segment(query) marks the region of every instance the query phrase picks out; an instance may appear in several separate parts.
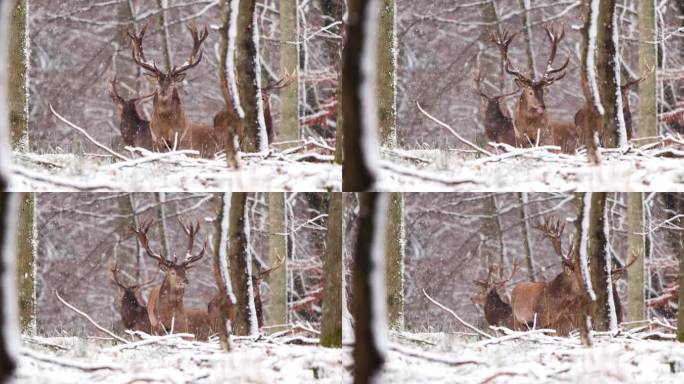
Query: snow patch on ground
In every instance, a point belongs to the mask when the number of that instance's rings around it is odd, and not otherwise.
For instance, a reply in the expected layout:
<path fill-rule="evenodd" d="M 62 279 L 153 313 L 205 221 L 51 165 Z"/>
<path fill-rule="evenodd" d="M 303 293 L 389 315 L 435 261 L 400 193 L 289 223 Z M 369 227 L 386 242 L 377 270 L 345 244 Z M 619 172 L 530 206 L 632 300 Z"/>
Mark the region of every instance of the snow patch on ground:
<path fill-rule="evenodd" d="M 296 154 L 271 153 L 266 156 L 243 156 L 241 169 L 237 170 L 227 168 L 224 157 L 213 160 L 196 158 L 182 153 L 171 153 L 153 154 L 158 157 L 154 161 L 142 158 L 126 161 L 113 162 L 110 157 L 93 155 L 53 154 L 23 154 L 15 153 L 14 162 L 11 166 L 10 191 L 75 191 L 79 190 L 100 191 L 118 190 L 135 192 L 140 191 L 221 191 L 340 191 L 342 177 L 341 166 L 332 163 L 332 157 L 313 152 Z"/>
<path fill-rule="evenodd" d="M 635 149 L 602 151 L 602 164 L 598 166 L 589 164 L 584 154 L 568 155 L 553 153 L 543 149 L 518 149 L 511 153 L 502 152 L 499 156 L 476 158 L 472 152 L 433 149 L 425 150 L 382 150 L 381 171 L 377 185 L 380 191 L 479 191 L 536 192 L 559 191 L 651 191 L 655 190 L 684 191 L 684 152 L 676 149 L 662 149 L 645 154 Z"/>
<path fill-rule="evenodd" d="M 89 383 L 100 382 L 127 383 L 131 382 L 174 383 L 340 383 L 344 369 L 342 363 L 342 350 L 316 346 L 288 345 L 243 339 L 235 341 L 236 350 L 231 353 L 221 352 L 217 342 L 202 343 L 177 340 L 159 344 L 139 346 L 134 349 L 114 350 L 110 341 L 67 337 L 63 338 L 40 338 L 40 345 L 33 340 L 38 338 L 24 339 L 23 353 L 14 383 Z M 66 348 L 50 347 L 49 343 Z"/>
<path fill-rule="evenodd" d="M 539 334 L 522 340 L 505 341 L 499 344 L 482 345 L 475 342 L 473 337 L 442 333 L 393 333 L 391 337 L 394 346 L 388 356 L 383 376 L 384 382 L 441 383 L 549 383 L 558 382 L 587 383 L 684 383 L 684 344 L 668 341 L 639 340 L 627 338 L 594 337 L 594 347 L 588 348 L 581 346 L 578 338 L 558 338 Z M 417 352 L 428 358 L 418 357 L 403 351 Z M 456 361 L 471 362 L 459 365 L 448 363 Z M 432 357 L 444 360 L 440 362 Z"/>

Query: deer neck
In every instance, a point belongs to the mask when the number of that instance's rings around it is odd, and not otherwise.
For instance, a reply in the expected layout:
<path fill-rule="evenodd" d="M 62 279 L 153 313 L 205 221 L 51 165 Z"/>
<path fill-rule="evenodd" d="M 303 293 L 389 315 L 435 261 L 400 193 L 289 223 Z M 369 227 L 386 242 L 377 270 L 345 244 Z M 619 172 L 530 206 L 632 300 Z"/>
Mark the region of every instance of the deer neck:
<path fill-rule="evenodd" d="M 169 281 L 165 279 L 161 287 L 159 294 L 159 301 L 158 306 L 162 322 L 170 321 L 171 317 L 176 317 L 183 312 L 183 300 L 184 290 L 175 288 L 172 287 Z"/>
<path fill-rule="evenodd" d="M 183 139 L 188 130 L 189 125 L 180 99 L 176 94 L 171 102 L 160 102 L 157 95 L 155 95 L 153 102 L 153 110 L 150 122 L 150 128 L 156 137 L 165 140 L 172 145 L 176 135 L 178 135 L 178 141 Z"/>
<path fill-rule="evenodd" d="M 547 113 L 537 114 L 533 114 L 527 111 L 527 106 L 520 100 L 517 106 L 515 114 L 515 123 L 517 127 L 531 139 L 536 140 L 537 132 L 544 134 L 548 131 L 549 119 Z"/>

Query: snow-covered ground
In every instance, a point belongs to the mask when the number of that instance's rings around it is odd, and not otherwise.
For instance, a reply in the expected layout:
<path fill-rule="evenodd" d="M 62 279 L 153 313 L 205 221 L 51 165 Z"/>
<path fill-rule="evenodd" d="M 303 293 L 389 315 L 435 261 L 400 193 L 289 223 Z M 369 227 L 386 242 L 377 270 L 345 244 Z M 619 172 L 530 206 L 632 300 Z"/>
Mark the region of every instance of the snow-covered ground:
<path fill-rule="evenodd" d="M 127 160 L 112 161 L 112 156 L 91 155 L 15 153 L 9 190 L 17 191 L 143 191 L 340 191 L 342 182 L 341 166 L 334 164 L 331 156 L 314 151 L 286 153 L 272 152 L 265 156 L 243 156 L 240 169 L 236 170 L 227 168 L 225 158 L 221 157 L 214 160 L 201 159 L 181 151 L 172 153 L 155 153 L 145 157 L 130 155 Z"/>
<path fill-rule="evenodd" d="M 585 154 L 569 155 L 553 153 L 542 148 L 518 149 L 511 152 L 501 152 L 497 155 L 476 157 L 473 152 L 434 149 L 426 150 L 383 150 L 380 177 L 377 185 L 379 190 L 392 191 L 524 191 L 534 192 L 559 191 L 684 191 L 684 151 L 676 148 L 613 150 L 602 152 L 602 163 L 598 166 L 589 164 Z"/>
<path fill-rule="evenodd" d="M 395 383 L 553 383 L 561 382 L 586 383 L 684 383 L 684 344 L 669 340 L 665 341 L 650 340 L 649 337 L 664 336 L 659 333 L 628 334 L 624 332 L 614 339 L 606 335 L 593 335 L 594 346 L 589 348 L 582 346 L 578 337 L 562 338 L 529 332 L 523 337 L 510 340 L 498 339 L 476 341 L 476 336 L 439 333 L 391 333 L 391 347 L 384 371 L 384 381 Z"/>
<path fill-rule="evenodd" d="M 115 345 L 109 340 L 68 337 L 39 338 L 35 337 L 23 337 L 22 356 L 14 383 L 177 383 L 341 383 L 343 371 L 341 349 L 322 348 L 316 345 L 303 345 L 287 344 L 285 339 L 264 339 L 255 341 L 245 338 L 235 341 L 235 351 L 228 353 L 219 350 L 218 342 L 205 343 L 185 341 L 177 337 L 168 338 L 145 345 L 141 343 Z"/>

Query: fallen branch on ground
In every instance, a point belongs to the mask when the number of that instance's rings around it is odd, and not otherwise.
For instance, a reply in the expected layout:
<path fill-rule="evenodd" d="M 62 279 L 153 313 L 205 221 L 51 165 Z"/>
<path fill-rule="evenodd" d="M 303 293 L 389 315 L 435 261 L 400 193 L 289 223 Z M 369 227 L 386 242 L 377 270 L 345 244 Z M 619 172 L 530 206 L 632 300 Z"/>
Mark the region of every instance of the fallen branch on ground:
<path fill-rule="evenodd" d="M 455 319 L 465 326 L 476 332 L 480 335 L 490 339 L 494 337 L 482 331 L 470 324 L 466 322 L 462 319 L 453 311 L 429 296 L 423 288 L 422 290 L 424 296 L 434 304 L 451 314 Z"/>
<path fill-rule="evenodd" d="M 472 143 L 458 134 L 454 129 L 447 124 L 439 120 L 427 112 L 421 107 L 419 103 L 416 104 L 419 110 L 426 116 L 439 125 L 445 128 L 451 132 L 458 140 L 479 152 L 484 154 L 488 156 L 495 156 L 491 152 L 487 151 Z"/>
<path fill-rule="evenodd" d="M 120 159 L 126 161 L 130 159 L 114 151 L 108 147 L 100 143 L 87 133 L 84 129 L 69 121 L 65 118 L 56 112 L 51 104 L 49 104 L 49 108 L 53 115 L 66 124 L 72 128 L 78 131 L 99 148 Z"/>
<path fill-rule="evenodd" d="M 129 341 L 120 337 L 112 332 L 103 327 L 98 324 L 87 314 L 81 311 L 61 298 L 57 291 L 53 291 L 55 295 L 59 301 L 73 311 L 78 314 L 85 318 L 99 330 L 108 335 L 121 342 L 125 344 L 129 343 Z"/>
<path fill-rule="evenodd" d="M 21 355 L 40 361 L 45 362 L 70 368 L 74 368 L 88 372 L 102 370 L 107 370 L 124 371 L 122 366 L 110 364 L 91 364 L 74 361 L 42 354 L 27 348 L 23 348 L 21 351 Z"/>
<path fill-rule="evenodd" d="M 463 360 L 449 359 L 441 356 L 428 353 L 422 351 L 409 349 L 394 343 L 391 343 L 389 347 L 391 350 L 405 355 L 422 359 L 429 361 L 434 362 L 440 363 L 452 366 L 458 366 L 470 364 L 486 364 L 482 361 L 474 360 Z"/>

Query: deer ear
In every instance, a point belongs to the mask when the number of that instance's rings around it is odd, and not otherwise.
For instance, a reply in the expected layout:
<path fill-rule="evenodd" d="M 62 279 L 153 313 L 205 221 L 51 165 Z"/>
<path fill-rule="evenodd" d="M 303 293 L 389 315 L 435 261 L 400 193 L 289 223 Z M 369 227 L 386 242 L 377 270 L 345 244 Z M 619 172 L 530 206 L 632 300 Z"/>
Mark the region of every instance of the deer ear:
<path fill-rule="evenodd" d="M 147 79 L 148 81 L 154 85 L 157 85 L 158 83 L 158 77 L 154 74 L 148 73 L 144 73 L 144 75 Z"/>
<path fill-rule="evenodd" d="M 184 73 L 174 74 L 174 81 L 177 82 L 182 82 L 185 78 L 186 74 Z"/>

